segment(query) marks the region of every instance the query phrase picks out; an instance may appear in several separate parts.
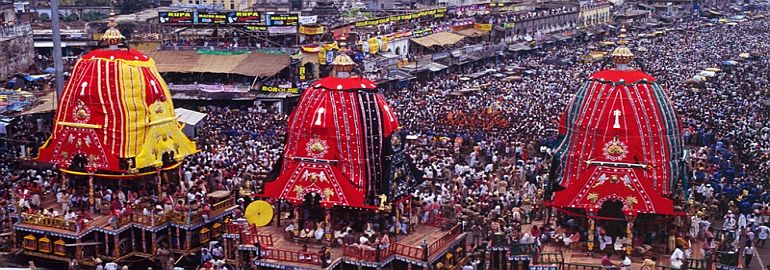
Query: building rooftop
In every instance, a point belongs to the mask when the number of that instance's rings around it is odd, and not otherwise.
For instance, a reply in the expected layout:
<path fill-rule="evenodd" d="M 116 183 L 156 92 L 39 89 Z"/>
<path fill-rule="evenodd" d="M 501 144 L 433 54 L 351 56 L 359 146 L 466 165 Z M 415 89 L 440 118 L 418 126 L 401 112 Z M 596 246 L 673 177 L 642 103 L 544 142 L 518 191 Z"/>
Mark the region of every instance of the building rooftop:
<path fill-rule="evenodd" d="M 117 23 L 124 22 L 147 22 L 150 20 L 156 19 L 158 16 L 158 12 L 167 12 L 179 10 L 179 8 L 163 7 L 157 7 L 159 8 L 148 9 L 138 12 L 130 14 L 126 14 L 118 15 L 114 18 Z M 98 21 L 101 22 L 106 23 L 111 20 L 108 18 Z"/>

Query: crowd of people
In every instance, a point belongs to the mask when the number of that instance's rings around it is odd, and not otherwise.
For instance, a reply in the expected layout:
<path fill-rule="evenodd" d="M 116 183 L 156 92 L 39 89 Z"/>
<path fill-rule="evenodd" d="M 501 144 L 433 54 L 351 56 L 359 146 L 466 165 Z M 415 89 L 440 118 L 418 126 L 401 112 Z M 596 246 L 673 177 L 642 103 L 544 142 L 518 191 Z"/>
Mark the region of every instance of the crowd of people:
<path fill-rule="evenodd" d="M 516 80 L 502 80 L 491 73 L 473 80 L 463 80 L 460 72 L 443 72 L 425 81 L 414 81 L 408 87 L 384 92 L 406 133 L 417 136 L 407 151 L 428 181 L 416 191 L 415 220 L 405 221 L 407 231 L 416 224 L 434 223 L 435 219 L 446 218 L 459 223 L 469 232 L 473 243 L 478 244 L 496 234 L 504 234 L 521 243 L 557 242 L 569 245 L 587 240 L 585 222 L 564 216 L 557 219 L 558 226 L 549 226 L 523 231 L 520 225 L 545 216 L 539 204 L 543 199 L 551 152 L 554 147 L 559 117 L 588 75 L 602 68 L 601 63 L 575 61 L 569 65 L 552 64 L 547 61 L 553 57 L 579 59 L 594 41 L 575 40 L 542 48 L 544 53 L 515 54 L 498 60 L 483 60 L 471 66 L 471 70 L 489 69 L 519 71 Z M 685 252 L 685 256 L 703 256 L 711 248 L 738 250 L 736 232 L 744 226 L 753 235 L 745 246 L 763 245 L 768 237 L 770 154 L 770 116 L 766 108 L 770 102 L 770 43 L 770 20 L 752 20 L 732 26 L 720 25 L 709 27 L 699 22 L 684 22 L 666 35 L 635 41 L 639 66 L 658 80 L 667 90 L 680 118 L 688 150 L 687 161 L 690 172 L 690 217 L 677 221 L 679 230 L 672 232 L 638 227 L 640 246 L 674 241 L 671 252 L 685 247 L 679 242 L 704 241 L 703 250 Z M 205 194 L 219 189 L 251 195 L 260 186 L 283 150 L 287 116 L 268 106 L 212 106 L 195 108 L 209 115 L 196 135 L 200 152 L 188 158 L 182 170 L 182 181 L 162 187 L 164 194 L 146 206 L 144 211 L 188 211 L 191 204 L 204 215 L 207 205 Z M 56 171 L 19 168 L 19 158 L 42 143 L 49 134 L 51 126 L 31 118 L 19 118 L 11 136 L 0 142 L 0 213 L 5 231 L 10 228 L 9 212 L 16 210 L 86 222 L 89 214 L 83 211 L 86 191 L 73 185 L 62 186 Z M 113 215 L 134 211 L 155 188 L 148 186 L 96 186 L 97 197 Z M 390 243 L 388 232 L 394 225 L 381 221 L 355 230 L 344 225 L 335 228 L 334 238 L 339 244 L 372 246 Z M 688 81 L 702 70 L 714 67 L 722 69 L 704 83 L 695 86 Z M 51 191 L 61 204 L 53 208 L 41 208 L 40 196 Z M 714 223 L 722 223 L 727 237 L 712 245 Z M 600 234 L 604 247 L 612 247 L 621 241 L 621 236 Z M 306 238 L 320 238 L 312 224 L 303 229 Z M 681 256 L 671 256 L 671 264 Z M 740 60 L 726 65 L 726 60 Z M 749 57 L 738 57 L 747 51 Z"/>

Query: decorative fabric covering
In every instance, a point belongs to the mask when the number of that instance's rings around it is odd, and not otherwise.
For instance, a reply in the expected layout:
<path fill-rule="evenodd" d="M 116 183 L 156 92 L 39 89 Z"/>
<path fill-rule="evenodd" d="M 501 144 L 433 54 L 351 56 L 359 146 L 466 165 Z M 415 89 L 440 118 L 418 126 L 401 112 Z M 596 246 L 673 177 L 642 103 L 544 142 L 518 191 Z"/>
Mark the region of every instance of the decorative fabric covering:
<path fill-rule="evenodd" d="M 435 33 L 424 37 L 416 38 L 412 38 L 411 40 L 418 44 L 419 44 L 425 47 L 431 47 L 435 45 L 442 46 L 451 45 L 465 38 L 465 36 L 449 32 L 441 32 Z"/>
<path fill-rule="evenodd" d="M 255 77 L 268 77 L 276 74 L 288 66 L 290 62 L 289 55 L 285 54 L 272 54 L 255 52 L 251 52 L 239 54 L 216 54 L 209 52 L 205 53 L 201 53 L 194 51 L 155 51 L 147 54 L 158 61 L 157 67 L 159 72 L 192 73 L 207 73 L 234 74 Z"/>
<path fill-rule="evenodd" d="M 96 50 L 84 56 L 76 63 L 71 76 L 62 93 L 55 116 L 53 133 L 46 143 L 40 148 L 38 161 L 52 163 L 62 168 L 68 168 L 76 156 L 80 156 L 86 160 L 85 169 L 91 171 L 128 172 L 132 169 L 161 166 L 164 153 L 178 161 L 197 151 L 195 145 L 180 130 L 166 83 L 155 68 L 153 59 L 135 50 Z"/>
<path fill-rule="evenodd" d="M 289 117 L 286 144 L 280 163 L 280 174 L 264 185 L 264 193 L 266 197 L 285 199 L 295 203 L 301 202 L 306 194 L 313 193 L 320 195 L 322 204 L 327 207 L 336 206 L 345 206 L 367 208 L 376 206 L 380 195 L 391 196 L 398 193 L 398 184 L 390 184 L 394 181 L 390 160 L 399 160 L 393 155 L 401 146 L 400 137 L 394 135 L 399 125 L 396 117 L 381 94 L 377 92 L 375 84 L 368 79 L 356 77 L 350 78 L 326 77 L 314 83 L 304 91 L 298 104 Z M 401 174 L 410 174 L 402 171 Z"/>
<path fill-rule="evenodd" d="M 553 206 L 591 209 L 596 210 L 607 200 L 620 200 L 623 204 L 623 209 L 627 214 L 646 213 L 673 215 L 673 201 L 667 197 L 673 193 L 683 173 L 681 129 L 672 106 L 665 92 L 649 75 L 637 70 L 604 70 L 591 75 L 580 89 L 562 117 L 559 132 L 559 144 L 555 152 L 552 176 L 564 190 L 555 192 Z"/>

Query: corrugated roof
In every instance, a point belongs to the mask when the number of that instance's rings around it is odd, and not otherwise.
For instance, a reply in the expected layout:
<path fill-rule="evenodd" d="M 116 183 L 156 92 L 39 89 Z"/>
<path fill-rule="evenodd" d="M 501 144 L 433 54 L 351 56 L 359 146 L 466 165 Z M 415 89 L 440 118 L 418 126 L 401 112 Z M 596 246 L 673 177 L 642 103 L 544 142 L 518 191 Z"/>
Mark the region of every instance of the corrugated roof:
<path fill-rule="evenodd" d="M 268 77 L 276 74 L 289 65 L 290 58 L 287 54 L 269 54 L 256 52 L 252 52 L 240 54 L 221 55 L 217 54 L 201 54 L 194 51 L 157 51 L 146 53 L 155 60 L 158 71 L 162 73 L 168 72 L 181 73 L 210 73 L 233 74 L 256 77 Z"/>

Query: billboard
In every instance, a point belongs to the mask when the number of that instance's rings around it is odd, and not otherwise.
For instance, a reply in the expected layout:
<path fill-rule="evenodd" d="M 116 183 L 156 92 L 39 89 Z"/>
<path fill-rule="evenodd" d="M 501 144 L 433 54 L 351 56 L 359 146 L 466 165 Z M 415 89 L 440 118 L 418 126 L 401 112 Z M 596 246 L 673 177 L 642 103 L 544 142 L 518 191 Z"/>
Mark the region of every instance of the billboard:
<path fill-rule="evenodd" d="M 269 26 L 295 26 L 299 25 L 299 15 L 293 14 L 267 14 L 266 17 L 266 24 Z"/>
<path fill-rule="evenodd" d="M 197 18 L 196 23 L 209 24 L 223 24 L 227 23 L 227 14 L 223 13 L 211 12 L 197 12 Z"/>
<path fill-rule="evenodd" d="M 259 12 L 253 11 L 214 12 L 200 11 L 180 11 L 178 12 L 158 12 L 160 24 L 230 24 L 253 25 L 259 25 L 264 24 Z"/>
<path fill-rule="evenodd" d="M 162 24 L 168 23 L 191 24 L 195 22 L 194 12 L 159 12 L 159 22 Z"/>
<path fill-rule="evenodd" d="M 261 18 L 258 12 L 254 11 L 236 11 L 227 13 L 227 23 L 236 24 L 261 24 L 262 22 Z"/>

